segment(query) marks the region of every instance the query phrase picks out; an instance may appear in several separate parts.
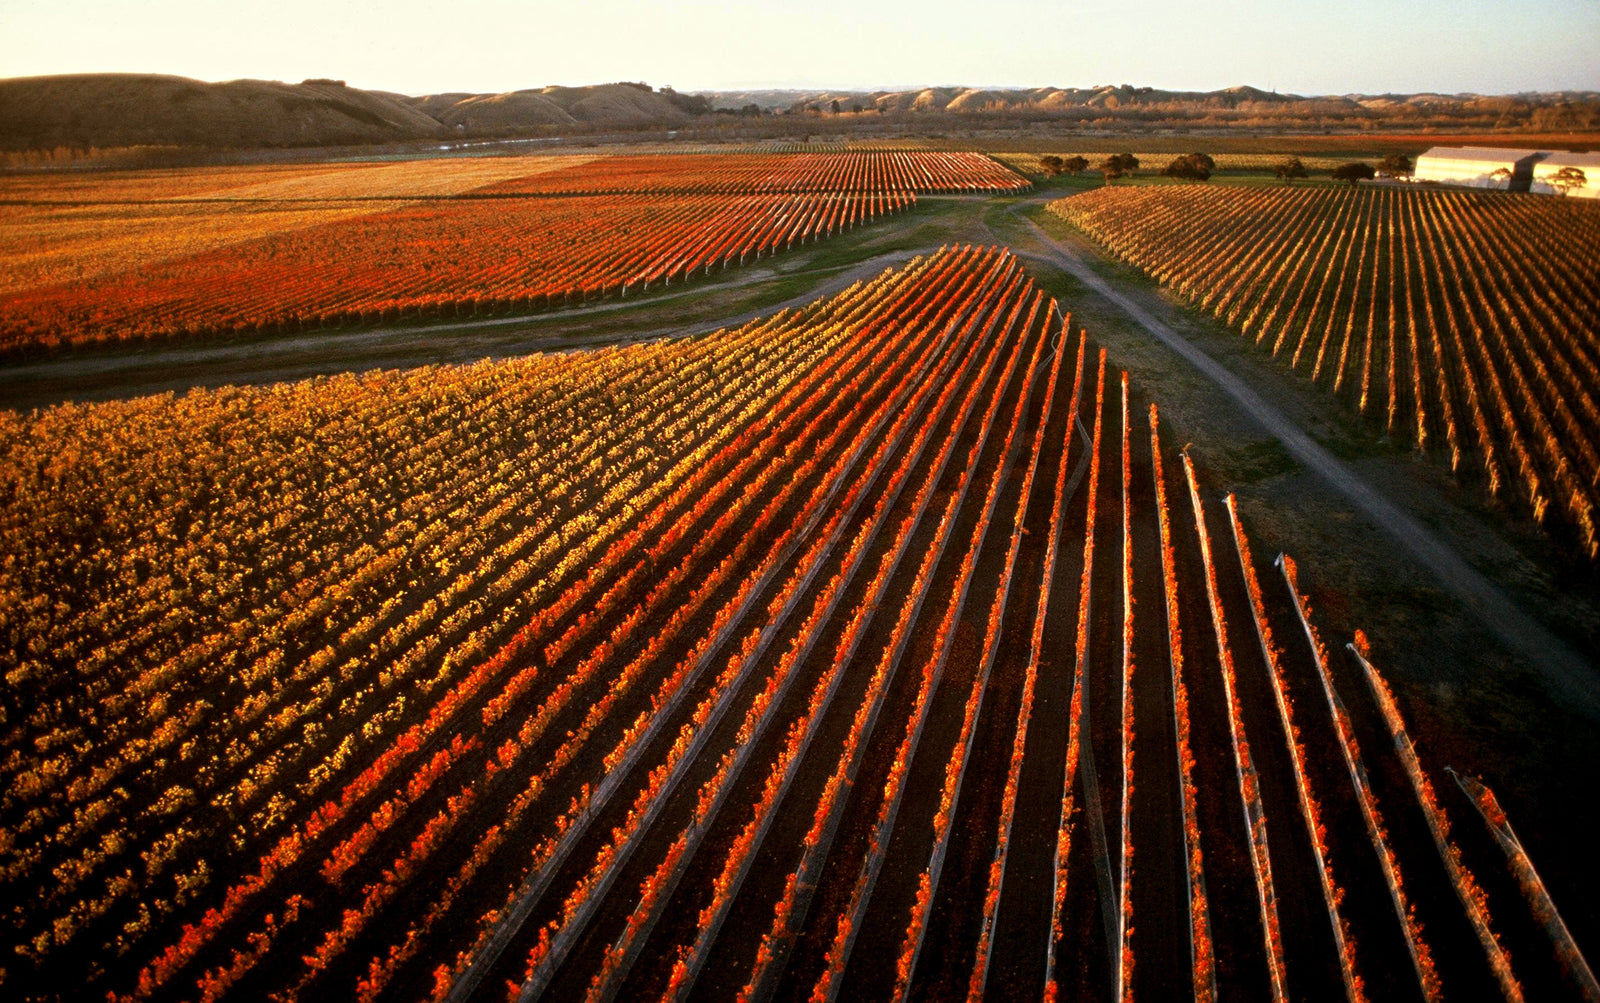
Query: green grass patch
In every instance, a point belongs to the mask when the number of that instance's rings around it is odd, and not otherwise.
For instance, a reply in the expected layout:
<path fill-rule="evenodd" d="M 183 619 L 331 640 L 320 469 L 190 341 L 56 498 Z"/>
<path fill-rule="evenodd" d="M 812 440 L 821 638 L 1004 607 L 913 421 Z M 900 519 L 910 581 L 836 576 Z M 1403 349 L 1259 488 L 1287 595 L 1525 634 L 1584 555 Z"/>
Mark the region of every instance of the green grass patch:
<path fill-rule="evenodd" d="M 1272 477 L 1300 470 L 1300 465 L 1277 438 L 1243 443 L 1236 443 L 1207 452 L 1207 465 L 1218 477 L 1219 481 L 1232 485 L 1252 484 Z"/>
<path fill-rule="evenodd" d="M 1059 300 L 1064 310 L 1071 308 L 1075 304 L 1088 302 L 1092 294 L 1078 279 L 1048 261 L 1040 259 L 1028 259 L 1027 264 L 1028 272 L 1039 286 Z"/>
<path fill-rule="evenodd" d="M 1354 413 L 1354 408 L 1346 406 L 1341 402 L 1341 416 L 1348 419 L 1347 426 L 1335 432 L 1313 432 L 1310 437 L 1338 458 L 1351 461 L 1381 457 L 1394 457 L 1415 451 L 1409 444 L 1399 439 L 1383 435 L 1375 428 L 1369 430 L 1361 427 L 1361 417 Z"/>

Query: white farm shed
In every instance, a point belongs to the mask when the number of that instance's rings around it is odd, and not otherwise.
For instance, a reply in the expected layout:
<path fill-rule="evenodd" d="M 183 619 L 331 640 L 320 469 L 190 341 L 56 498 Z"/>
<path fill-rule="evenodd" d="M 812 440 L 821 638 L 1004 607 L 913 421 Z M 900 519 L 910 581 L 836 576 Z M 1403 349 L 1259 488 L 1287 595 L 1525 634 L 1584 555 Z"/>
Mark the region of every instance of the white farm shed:
<path fill-rule="evenodd" d="M 1569 197 L 1600 198 L 1600 153 L 1585 153 L 1553 152 L 1534 166 L 1531 189 L 1534 193 L 1559 194 L 1559 190 L 1549 183 L 1551 177 L 1564 168 L 1571 167 L 1582 171 L 1586 180 L 1585 185 L 1570 190 Z"/>
<path fill-rule="evenodd" d="M 1534 176 L 1535 165 L 1543 155 L 1537 150 L 1470 147 L 1432 147 L 1417 158 L 1412 176 L 1415 181 L 1431 181 L 1464 186 L 1514 191 L 1528 191 Z"/>

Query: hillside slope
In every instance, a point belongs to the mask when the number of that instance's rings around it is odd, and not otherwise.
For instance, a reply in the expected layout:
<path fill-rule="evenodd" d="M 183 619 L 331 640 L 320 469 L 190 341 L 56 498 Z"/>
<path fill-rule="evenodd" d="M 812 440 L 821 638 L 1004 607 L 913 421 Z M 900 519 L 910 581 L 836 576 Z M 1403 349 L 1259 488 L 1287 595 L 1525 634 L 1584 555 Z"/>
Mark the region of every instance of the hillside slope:
<path fill-rule="evenodd" d="M 416 97 L 349 87 L 337 80 L 296 83 L 252 80 L 213 83 L 179 77 L 142 74 L 84 74 L 0 80 L 0 151 L 163 146 L 230 148 L 355 145 L 429 139 L 451 135 L 514 135 L 556 126 L 615 128 L 678 125 L 709 103 L 642 84 L 618 83 L 578 87 L 555 86 L 495 94 L 449 93 Z"/>
<path fill-rule="evenodd" d="M 1300 96 L 1241 86 L 1206 93 L 1131 86 L 1011 89 L 942 86 L 894 91 L 812 91 L 778 90 L 684 93 L 635 82 L 532 88 L 496 93 L 453 92 L 416 96 L 349 87 L 339 80 L 313 80 L 296 84 L 252 79 L 216 83 L 152 74 L 85 74 L 0 80 L 0 152 L 166 147 L 224 149 L 343 146 L 432 140 L 447 137 L 491 138 L 684 127 L 720 119 L 711 112 L 737 110 L 754 104 L 767 111 L 789 113 L 874 112 L 908 121 L 945 117 L 939 128 L 1070 121 L 1141 128 L 1164 126 L 1361 130 L 1382 127 L 1560 131 L 1600 129 L 1600 93 L 1568 92 L 1506 96 L 1419 94 Z"/>
<path fill-rule="evenodd" d="M 1492 128 L 1591 129 L 1600 126 L 1600 94 L 1590 91 L 1491 96 L 1467 94 L 1296 95 L 1242 85 L 1209 92 L 1172 90 L 1123 84 L 1119 86 L 1007 89 L 944 86 L 902 90 L 761 90 L 707 93 L 719 109 L 735 109 L 752 102 L 769 111 L 830 113 L 836 104 L 841 111 L 874 111 L 894 115 L 1000 116 L 1006 118 L 1068 119 L 1135 123 L 1167 120 L 1202 125 L 1305 125 L 1365 128 L 1373 125 L 1438 126 Z"/>
<path fill-rule="evenodd" d="M 262 147 L 358 144 L 427 138 L 444 134 L 444 126 L 423 111 L 391 96 L 359 90 L 333 81 L 296 84 L 250 80 L 210 83 L 179 77 L 137 74 L 95 74 L 23 78 L 0 81 L 0 148 L 11 150 L 152 145 L 227 147 Z"/>

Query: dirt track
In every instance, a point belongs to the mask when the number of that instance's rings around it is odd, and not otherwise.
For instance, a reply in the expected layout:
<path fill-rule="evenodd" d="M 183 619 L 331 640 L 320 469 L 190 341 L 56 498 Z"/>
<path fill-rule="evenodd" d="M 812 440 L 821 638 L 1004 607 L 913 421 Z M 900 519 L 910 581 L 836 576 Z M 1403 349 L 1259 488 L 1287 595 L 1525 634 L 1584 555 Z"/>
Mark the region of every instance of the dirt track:
<path fill-rule="evenodd" d="M 804 304 L 897 265 L 935 244 L 879 253 L 849 265 L 777 271 L 754 267 L 714 285 L 692 283 L 646 300 L 647 324 L 619 334 L 607 330 L 605 317 L 642 306 L 637 300 L 604 302 L 554 314 L 372 330 L 333 332 L 238 344 L 163 348 L 78 357 L 0 370 L 0 406 L 31 406 L 64 399 L 90 400 L 229 383 L 257 383 L 329 373 L 512 356 L 532 351 L 574 349 L 706 332 Z M 1402 545 L 1390 549 L 1396 568 L 1420 568 L 1501 642 L 1538 671 L 1554 697 L 1589 720 L 1600 718 L 1600 682 L 1584 657 L 1523 610 L 1537 607 L 1517 598 L 1470 565 L 1458 548 L 1417 519 L 1418 508 L 1334 455 L 1308 433 L 1305 421 L 1263 395 L 1260 388 L 1181 332 L 1182 324 L 1163 323 L 1157 294 L 1106 279 L 1096 268 L 1095 250 L 1072 239 L 1058 240 L 1019 211 L 1043 204 L 1044 196 L 1010 203 L 1020 225 L 1010 235 L 1020 257 L 1064 270 L 1092 297 L 1109 305 L 1216 389 L 1218 397 L 1253 422 L 1362 519 Z M 674 319 L 671 308 L 651 313 L 652 307 L 705 300 L 700 317 L 738 304 L 711 298 L 731 290 L 757 291 L 802 277 L 815 283 L 782 302 L 705 319 Z M 1085 741 L 1083 769 L 1093 860 L 1101 886 L 1099 905 L 1110 908 L 1111 858 L 1100 814 L 1108 805 L 1115 814 L 1115 784 L 1106 806 L 1094 794 L 1094 743 Z M 1007 205 L 973 198 L 957 217 L 941 223 L 944 238 L 979 239 L 985 216 Z M 598 322 L 590 328 L 564 321 L 591 316 Z M 889 225 L 897 230 L 917 223 L 915 217 Z M 1108 929 L 1107 956 L 1116 954 L 1115 940 Z M 1101 706 L 1094 719 L 1114 722 Z M 1095 681 L 1096 693 L 1110 693 L 1103 680 Z M 1073 477 L 1074 489 L 1084 470 L 1081 461 Z"/>
<path fill-rule="evenodd" d="M 0 406 L 23 409 L 64 402 L 115 399 L 201 387 L 267 383 L 335 373 L 463 362 L 706 333 L 800 306 L 908 261 L 915 253 L 891 250 L 842 269 L 818 268 L 813 274 L 830 275 L 815 286 L 780 303 L 699 322 L 666 324 L 618 338 L 610 334 L 586 335 L 540 333 L 551 322 L 600 315 L 640 306 L 637 300 L 613 300 L 551 314 L 487 318 L 456 322 L 352 331 L 316 332 L 292 337 L 224 344 L 192 345 L 92 353 L 0 368 Z M 783 273 L 754 268 L 715 290 L 750 289 L 811 274 L 806 270 Z M 693 281 L 679 290 L 650 298 L 650 305 L 663 305 L 709 292 Z"/>
<path fill-rule="evenodd" d="M 701 321 L 669 322 L 624 334 L 549 332 L 549 322 L 603 315 L 638 306 L 637 302 L 609 301 L 547 315 L 489 318 L 445 324 L 312 334 L 273 340 L 108 352 L 0 368 L 0 407 L 27 408 L 69 400 L 88 401 L 228 384 L 253 384 L 335 373 L 477 360 L 702 333 L 733 326 L 831 294 L 911 258 L 918 251 L 894 249 L 844 267 L 778 272 L 760 267 L 712 288 L 695 284 L 651 298 L 648 303 L 663 305 L 715 291 L 751 289 L 808 275 L 828 276 L 806 290 L 776 304 Z M 1060 195 L 1040 193 L 1012 204 L 1011 213 L 1027 224 L 1035 245 L 1017 252 L 1063 269 L 1213 383 L 1298 461 L 1336 490 L 1361 515 L 1397 541 L 1510 650 L 1543 670 L 1555 695 L 1589 719 L 1600 719 L 1600 676 L 1588 661 L 1539 623 L 1428 528 L 1393 503 L 1232 372 L 1093 271 L 1081 250 L 1056 240 L 1020 211 Z M 953 239 L 980 239 L 989 198 L 940 198 L 969 205 L 973 214 L 942 234 Z M 899 230 L 918 224 L 918 214 L 908 214 L 878 229 Z"/>
<path fill-rule="evenodd" d="M 1075 250 L 1051 237 L 1032 220 L 1025 220 L 1038 239 L 1039 254 L 1108 301 L 1224 391 L 1245 412 L 1276 439 L 1299 462 L 1317 474 L 1365 517 L 1384 530 L 1437 577 L 1442 586 L 1459 600 L 1506 645 L 1533 664 L 1542 667 L 1556 695 L 1591 719 L 1600 718 L 1600 679 L 1593 666 L 1526 613 L 1517 604 L 1428 529 L 1384 497 L 1238 377 L 1099 276 Z"/>

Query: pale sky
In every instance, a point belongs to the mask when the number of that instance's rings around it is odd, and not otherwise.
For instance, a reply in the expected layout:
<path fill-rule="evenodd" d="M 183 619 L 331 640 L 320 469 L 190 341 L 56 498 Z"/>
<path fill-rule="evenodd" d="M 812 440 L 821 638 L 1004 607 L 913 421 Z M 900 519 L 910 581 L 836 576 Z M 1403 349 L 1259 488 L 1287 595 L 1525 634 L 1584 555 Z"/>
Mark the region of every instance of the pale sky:
<path fill-rule="evenodd" d="M 1306 94 L 1438 91 L 1491 93 L 1600 87 L 1600 0 L 1253 0 L 1233 4 L 1156 0 L 1086 3 L 1076 0 L 823 0 L 651 3 L 629 0 L 582 2 L 365 0 L 0 0 L 0 77 L 108 71 L 169 73 L 206 80 L 344 78 L 353 86 L 418 94 L 452 91 L 493 92 L 538 86 L 635 80 L 687 90 L 779 87 L 865 89 L 951 84 L 999 87 L 1133 85 L 1209 90 L 1240 84 Z"/>

